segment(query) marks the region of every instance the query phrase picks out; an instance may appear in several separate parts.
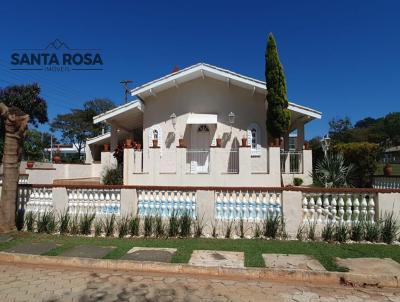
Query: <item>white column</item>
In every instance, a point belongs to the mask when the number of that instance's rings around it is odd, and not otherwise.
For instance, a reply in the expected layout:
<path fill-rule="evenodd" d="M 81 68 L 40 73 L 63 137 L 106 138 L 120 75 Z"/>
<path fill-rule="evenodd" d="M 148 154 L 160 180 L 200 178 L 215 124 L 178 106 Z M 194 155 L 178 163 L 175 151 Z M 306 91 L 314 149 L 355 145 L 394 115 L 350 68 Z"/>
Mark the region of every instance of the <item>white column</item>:
<path fill-rule="evenodd" d="M 111 125 L 111 130 L 110 147 L 110 151 L 113 152 L 116 148 L 118 144 L 118 134 L 117 127 L 113 125 Z"/>
<path fill-rule="evenodd" d="M 56 213 L 61 213 L 65 211 L 68 207 L 68 196 L 66 188 L 62 187 L 56 187 L 52 189 L 53 207 Z"/>

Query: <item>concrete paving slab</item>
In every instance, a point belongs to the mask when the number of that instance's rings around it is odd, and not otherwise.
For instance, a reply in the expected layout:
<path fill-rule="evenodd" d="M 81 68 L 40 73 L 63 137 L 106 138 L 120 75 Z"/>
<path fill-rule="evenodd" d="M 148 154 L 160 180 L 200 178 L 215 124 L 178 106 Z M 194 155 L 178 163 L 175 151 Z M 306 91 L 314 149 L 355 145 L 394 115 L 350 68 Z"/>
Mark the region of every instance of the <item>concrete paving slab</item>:
<path fill-rule="evenodd" d="M 336 263 L 340 266 L 347 267 L 351 272 L 355 273 L 373 275 L 387 275 L 400 276 L 400 263 L 397 262 L 390 258 L 345 258 L 347 259 L 340 258 L 336 258 Z"/>
<path fill-rule="evenodd" d="M 194 250 L 189 261 L 190 265 L 198 266 L 213 267 L 211 266 L 223 267 L 240 268 L 244 268 L 244 253 L 242 252 L 213 251 L 209 250 Z"/>
<path fill-rule="evenodd" d="M 140 247 L 134 247 L 125 254 L 121 259 L 126 260 L 142 261 L 163 262 L 170 263 L 173 256 L 176 253 L 177 249 L 173 248 L 160 248 Z"/>
<path fill-rule="evenodd" d="M 282 269 L 300 270 L 315 271 L 326 271 L 326 269 L 321 265 L 319 261 L 310 256 L 306 255 L 298 254 L 262 254 L 265 264 L 267 268 Z"/>
<path fill-rule="evenodd" d="M 14 238 L 9 234 L 0 234 L 0 243 L 4 243 L 12 240 Z"/>
<path fill-rule="evenodd" d="M 57 247 L 57 244 L 54 242 L 48 241 L 50 242 L 23 242 L 17 245 L 6 250 L 4 251 L 11 253 L 18 253 L 27 254 L 40 255 L 48 252 L 53 249 Z"/>
<path fill-rule="evenodd" d="M 70 257 L 91 258 L 100 259 L 107 255 L 110 252 L 115 249 L 115 247 L 109 246 L 101 246 L 83 245 L 79 245 L 67 250 L 61 254 L 59 255 L 61 256 Z"/>

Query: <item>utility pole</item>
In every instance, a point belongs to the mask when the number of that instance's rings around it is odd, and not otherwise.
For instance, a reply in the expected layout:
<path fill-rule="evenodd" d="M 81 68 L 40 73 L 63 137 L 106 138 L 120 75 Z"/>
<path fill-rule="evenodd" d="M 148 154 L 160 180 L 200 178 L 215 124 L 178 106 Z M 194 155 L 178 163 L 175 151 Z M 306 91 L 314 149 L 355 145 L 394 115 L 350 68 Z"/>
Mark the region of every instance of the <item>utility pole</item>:
<path fill-rule="evenodd" d="M 127 103 L 128 99 L 129 90 L 128 85 L 129 83 L 133 83 L 132 82 L 131 80 L 123 80 L 119 82 L 124 85 L 125 91 L 125 104 Z"/>

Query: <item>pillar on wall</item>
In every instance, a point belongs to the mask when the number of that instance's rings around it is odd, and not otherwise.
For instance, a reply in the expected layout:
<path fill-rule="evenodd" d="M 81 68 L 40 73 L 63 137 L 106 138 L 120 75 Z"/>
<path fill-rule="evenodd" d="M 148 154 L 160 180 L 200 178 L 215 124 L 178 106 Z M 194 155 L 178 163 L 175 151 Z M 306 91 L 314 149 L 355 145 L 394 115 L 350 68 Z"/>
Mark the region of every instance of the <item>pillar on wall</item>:
<path fill-rule="evenodd" d="M 210 234 L 212 226 L 215 222 L 215 191 L 211 190 L 198 190 L 196 195 L 197 211 L 197 212 L 199 219 L 206 223 L 204 232 Z"/>
<path fill-rule="evenodd" d="M 285 227 L 287 234 L 291 237 L 295 238 L 299 227 L 302 223 L 302 216 L 303 212 L 302 207 L 302 192 L 298 191 L 282 191 L 282 208 L 283 216 L 285 220 Z"/>
<path fill-rule="evenodd" d="M 68 198 L 67 189 L 63 187 L 56 187 L 52 189 L 53 205 L 54 209 L 56 213 L 61 213 L 67 210 L 68 206 Z"/>
<path fill-rule="evenodd" d="M 136 189 L 121 189 L 121 216 L 123 217 L 127 217 L 132 215 L 136 215 L 137 213 L 138 198 Z"/>
<path fill-rule="evenodd" d="M 304 141 L 304 123 L 300 121 L 297 127 L 297 139 L 296 148 L 297 150 L 301 150 L 303 149 Z"/>
<path fill-rule="evenodd" d="M 113 151 L 117 148 L 118 142 L 118 134 L 117 127 L 115 125 L 111 125 L 111 129 L 110 146 L 110 150 Z"/>

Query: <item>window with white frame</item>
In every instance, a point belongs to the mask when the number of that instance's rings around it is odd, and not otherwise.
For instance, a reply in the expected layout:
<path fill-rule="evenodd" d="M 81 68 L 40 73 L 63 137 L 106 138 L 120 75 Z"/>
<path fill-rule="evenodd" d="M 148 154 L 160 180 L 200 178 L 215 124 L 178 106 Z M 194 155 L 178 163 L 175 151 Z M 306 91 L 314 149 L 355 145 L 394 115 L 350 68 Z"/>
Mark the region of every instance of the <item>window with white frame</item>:
<path fill-rule="evenodd" d="M 261 134 L 259 125 L 257 123 L 253 123 L 248 126 L 247 130 L 248 142 L 251 148 L 251 156 L 260 156 L 261 154 Z"/>
<path fill-rule="evenodd" d="M 154 126 L 149 129 L 149 144 L 152 145 L 154 139 L 158 141 L 158 146 L 161 147 L 162 147 L 162 137 L 161 128 L 158 126 Z"/>

